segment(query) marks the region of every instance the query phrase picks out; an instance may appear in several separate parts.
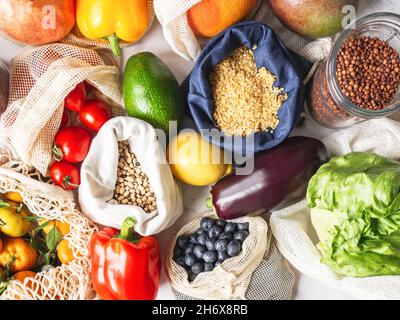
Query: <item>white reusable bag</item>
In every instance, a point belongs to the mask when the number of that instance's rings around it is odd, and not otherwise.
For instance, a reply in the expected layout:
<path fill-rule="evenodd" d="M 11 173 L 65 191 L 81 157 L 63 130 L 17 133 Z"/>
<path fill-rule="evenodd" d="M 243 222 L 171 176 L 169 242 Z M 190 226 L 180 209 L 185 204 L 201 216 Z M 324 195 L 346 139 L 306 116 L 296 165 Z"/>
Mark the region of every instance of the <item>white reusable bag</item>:
<path fill-rule="evenodd" d="M 297 269 L 307 275 L 354 296 L 363 299 L 400 299 L 400 276 L 380 276 L 361 278 L 349 277 L 337 274 L 327 265 L 320 263 L 321 255 L 316 246 L 319 241 L 316 232 L 311 224 L 310 211 L 305 200 L 292 206 L 272 213 L 270 221 L 270 227 L 275 237 L 278 248 L 288 261 Z M 336 155 L 341 155 L 356 151 L 363 152 L 373 152 L 392 159 L 400 160 L 400 122 L 385 118 L 380 118 L 357 124 L 349 128 L 338 131 L 327 137 L 323 141 L 329 151 Z"/>
<path fill-rule="evenodd" d="M 125 217 L 134 217 L 136 220 L 135 231 L 142 235 L 150 235 L 158 233 L 171 226 L 182 213 L 183 209 L 182 197 L 180 188 L 175 182 L 161 146 L 158 142 L 155 129 L 148 123 L 134 118 L 126 117 L 116 117 L 107 122 L 101 129 L 93 141 L 89 152 L 81 167 L 81 184 L 79 188 L 79 197 L 82 210 L 90 219 L 100 224 L 120 229 Z M 144 171 L 149 178 L 149 182 L 156 196 L 157 210 L 151 213 L 146 213 L 141 207 L 117 204 L 113 197 L 117 176 L 118 158 L 119 160 L 118 141 L 128 141 L 131 150 L 136 156 Z"/>

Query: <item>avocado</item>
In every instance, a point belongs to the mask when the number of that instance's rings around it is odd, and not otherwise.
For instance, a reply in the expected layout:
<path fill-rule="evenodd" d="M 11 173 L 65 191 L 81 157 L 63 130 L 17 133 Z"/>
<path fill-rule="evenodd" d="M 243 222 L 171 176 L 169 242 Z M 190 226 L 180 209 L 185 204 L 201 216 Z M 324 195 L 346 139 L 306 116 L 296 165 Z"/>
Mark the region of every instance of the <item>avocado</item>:
<path fill-rule="evenodd" d="M 171 71 L 162 60 L 152 53 L 148 52 L 143 52 L 134 55 L 128 59 L 125 69 L 123 83 L 123 92 L 125 107 L 129 116 L 143 120 L 149 123 L 155 128 L 162 129 L 168 135 L 170 121 L 177 121 L 179 127 L 182 123 L 185 111 L 184 99 L 179 84 Z"/>

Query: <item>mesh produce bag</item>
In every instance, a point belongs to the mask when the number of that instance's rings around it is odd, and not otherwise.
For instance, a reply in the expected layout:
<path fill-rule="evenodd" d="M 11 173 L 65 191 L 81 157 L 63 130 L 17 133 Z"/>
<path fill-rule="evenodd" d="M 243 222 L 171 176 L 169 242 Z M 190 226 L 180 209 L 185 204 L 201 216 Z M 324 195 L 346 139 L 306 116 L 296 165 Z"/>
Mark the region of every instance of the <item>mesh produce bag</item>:
<path fill-rule="evenodd" d="M 88 247 L 91 236 L 98 229 L 76 209 L 72 192 L 65 191 L 60 188 L 42 181 L 42 176 L 33 168 L 21 162 L 11 161 L 9 155 L 1 150 L 0 155 L 0 193 L 5 193 L 9 191 L 19 192 L 23 196 L 24 203 L 32 214 L 50 220 L 59 220 L 70 224 L 70 232 L 63 238 L 68 240 L 75 259 L 67 265 L 63 265 L 37 274 L 34 278 L 27 278 L 24 284 L 19 281 L 12 281 L 1 296 L 0 300 L 57 300 L 90 299 L 95 296 L 90 281 L 90 260 Z"/>
<path fill-rule="evenodd" d="M 25 50 L 25 51 L 11 61 L 11 75 L 8 108 L 1 118 L 0 123 L 0 134 L 6 146 L 11 149 L 14 154 L 24 162 L 33 165 L 41 174 L 45 175 L 51 160 L 51 149 L 55 135 L 60 125 L 64 106 L 64 99 L 75 87 L 79 83 L 85 80 L 94 86 L 101 94 L 103 99 L 112 106 L 113 115 L 124 115 L 123 100 L 119 85 L 119 71 L 110 51 L 105 49 L 93 50 L 65 44 L 57 43 Z M 72 114 L 76 117 L 72 119 L 73 125 L 79 125 L 79 118 L 76 113 Z"/>
<path fill-rule="evenodd" d="M 8 99 L 9 83 L 9 72 L 7 67 L 4 63 L 4 62 L 0 60 L 0 115 L 4 112 L 7 106 Z"/>
<path fill-rule="evenodd" d="M 304 200 L 292 206 L 272 213 L 270 225 L 280 251 L 295 268 L 307 275 L 354 296 L 363 299 L 400 299 L 400 276 L 378 276 L 362 278 L 349 277 L 337 274 L 328 266 L 320 262 L 321 255 L 316 245 L 319 241 L 317 234 L 311 222 L 310 210 L 307 206 L 307 202 Z M 342 155 L 351 152 L 373 152 L 385 157 L 396 160 L 400 160 L 400 122 L 384 118 L 359 123 L 349 128 L 335 132 L 323 140 L 327 148 L 335 155 Z"/>
<path fill-rule="evenodd" d="M 108 42 L 100 39 L 98 40 L 92 40 L 84 37 L 80 31 L 77 25 L 75 25 L 70 34 L 65 38 L 60 41 L 60 42 L 73 45 L 84 47 L 98 47 L 109 48 L 110 46 Z M 148 11 L 147 9 L 148 15 L 148 27 L 147 32 L 151 28 L 155 15 L 154 13 L 153 0 L 148 0 L 147 3 Z M 23 46 L 28 46 L 28 44 L 21 42 L 16 40 L 4 33 L 0 31 L 0 38 L 8 40 L 18 45 Z M 132 45 L 132 44 L 126 42 L 121 40 L 120 45 L 122 47 L 126 47 Z"/>
<path fill-rule="evenodd" d="M 208 39 L 200 38 L 196 38 L 188 23 L 186 12 L 195 5 L 202 1 L 200 0 L 189 0 L 185 1 L 177 0 L 154 0 L 154 8 L 157 16 L 163 28 L 164 35 L 167 41 L 175 52 L 187 60 L 196 60 L 200 54 L 202 45 L 205 45 Z M 256 7 L 247 19 L 264 22 L 274 30 L 288 47 L 298 53 L 312 62 L 315 62 L 324 59 L 328 54 L 331 48 L 333 42 L 331 38 L 325 38 L 313 41 L 300 36 L 292 32 L 282 25 L 269 7 L 268 1 L 264 0 L 257 0 Z"/>
<path fill-rule="evenodd" d="M 224 300 L 279 300 L 291 298 L 294 282 L 294 276 L 287 263 L 276 248 L 266 222 L 262 217 L 245 217 L 231 221 L 239 223 L 249 222 L 249 235 L 243 244 L 242 251 L 239 256 L 228 259 L 211 271 L 200 273 L 193 282 L 189 283 L 187 272 L 173 260 L 173 252 L 177 238 L 181 235 L 194 233 L 199 227 L 201 216 L 186 225 L 174 236 L 167 251 L 166 262 L 166 269 L 175 297 L 180 300 L 195 300 L 199 299 Z M 208 213 L 202 216 L 218 217 L 213 213 Z"/>

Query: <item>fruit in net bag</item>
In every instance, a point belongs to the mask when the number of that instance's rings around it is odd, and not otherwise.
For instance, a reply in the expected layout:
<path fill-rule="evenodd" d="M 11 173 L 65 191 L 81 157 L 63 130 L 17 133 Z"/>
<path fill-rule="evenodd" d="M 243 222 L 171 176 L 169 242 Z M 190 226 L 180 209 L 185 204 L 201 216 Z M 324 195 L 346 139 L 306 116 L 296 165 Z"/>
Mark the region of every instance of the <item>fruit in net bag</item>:
<path fill-rule="evenodd" d="M 256 0 L 233 0 L 229 1 L 223 0 L 202 0 L 187 12 L 188 21 L 191 28 L 195 35 L 201 37 L 211 37 L 215 36 L 230 26 L 242 20 L 250 14 L 256 3 Z"/>
<path fill-rule="evenodd" d="M 27 0 L 2 0 L 0 3 L 0 30 L 8 36 L 17 41 L 33 45 L 41 45 L 59 41 L 68 35 L 75 24 L 75 0 L 37 0 L 33 1 Z"/>

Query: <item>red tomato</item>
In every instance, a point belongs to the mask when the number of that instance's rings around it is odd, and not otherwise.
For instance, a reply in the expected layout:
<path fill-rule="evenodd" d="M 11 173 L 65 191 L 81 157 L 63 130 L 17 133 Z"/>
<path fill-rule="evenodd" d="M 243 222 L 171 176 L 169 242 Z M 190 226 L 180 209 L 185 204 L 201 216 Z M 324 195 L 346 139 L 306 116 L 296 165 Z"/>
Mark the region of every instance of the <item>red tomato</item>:
<path fill-rule="evenodd" d="M 85 85 L 86 91 L 88 94 L 91 90 L 95 89 L 91 84 L 85 81 L 84 83 Z"/>
<path fill-rule="evenodd" d="M 100 100 L 90 100 L 82 107 L 79 113 L 80 118 L 83 124 L 90 129 L 94 131 L 98 132 L 103 125 L 111 118 L 111 111 L 107 104 Z"/>
<path fill-rule="evenodd" d="M 80 183 L 80 172 L 76 165 L 63 160 L 57 162 L 57 161 L 52 164 L 50 168 L 50 176 L 55 185 L 59 186 L 67 190 L 72 190 L 78 187 Z"/>
<path fill-rule="evenodd" d="M 86 98 L 86 87 L 84 82 L 82 82 L 77 85 L 74 90 L 70 92 L 64 101 L 64 106 L 68 109 L 72 111 L 79 112 L 83 105 L 84 105 Z"/>
<path fill-rule="evenodd" d="M 90 147 L 92 139 L 92 136 L 88 130 L 84 128 L 78 127 L 70 127 L 59 130 L 55 137 L 53 151 L 54 155 L 57 160 L 61 160 L 62 159 L 72 163 L 82 162 L 85 159 Z"/>
<path fill-rule="evenodd" d="M 60 125 L 59 129 L 62 129 L 68 126 L 70 119 L 68 111 L 65 107 L 64 109 Z"/>

